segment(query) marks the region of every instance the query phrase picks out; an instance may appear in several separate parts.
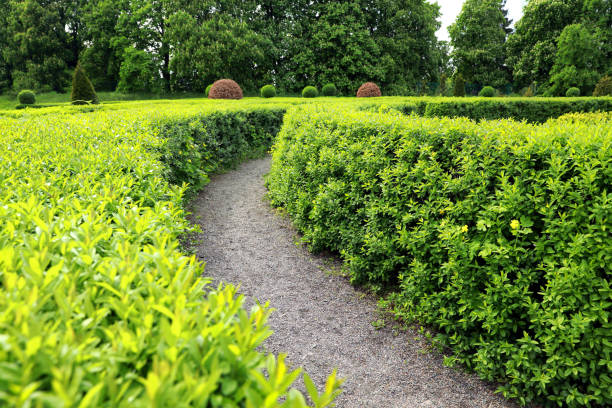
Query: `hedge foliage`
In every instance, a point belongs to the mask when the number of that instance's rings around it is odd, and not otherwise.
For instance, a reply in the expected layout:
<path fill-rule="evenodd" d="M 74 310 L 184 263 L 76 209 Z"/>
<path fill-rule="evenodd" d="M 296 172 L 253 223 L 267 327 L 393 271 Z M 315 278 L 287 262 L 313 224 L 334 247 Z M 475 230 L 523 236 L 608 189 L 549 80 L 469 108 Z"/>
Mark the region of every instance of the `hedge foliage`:
<path fill-rule="evenodd" d="M 436 328 L 439 341 L 451 347 L 455 355 L 448 360 L 461 362 L 485 379 L 502 382 L 504 395 L 551 406 L 607 406 L 612 404 L 612 370 L 610 266 L 612 262 L 612 196 L 612 117 L 608 114 L 570 115 L 538 126 L 510 121 L 474 122 L 464 119 L 405 117 L 397 113 L 369 113 L 340 108 L 305 106 L 290 110 L 273 150 L 273 165 L 267 181 L 273 205 L 285 207 L 314 250 L 327 249 L 341 253 L 355 282 L 397 289 L 389 300 L 398 316 Z"/>
<path fill-rule="evenodd" d="M 483 99 L 475 98 L 471 100 L 435 100 L 427 103 L 423 115 L 429 117 L 465 117 L 474 120 L 511 118 L 520 121 L 524 120 L 533 123 L 542 123 L 552 118 L 556 118 L 567 113 L 582 112 L 594 112 L 599 111 L 606 112 L 612 110 L 612 98 L 590 98 L 570 99 L 540 98 L 521 99 L 515 98 Z"/>
<path fill-rule="evenodd" d="M 0 406 L 39 407 L 306 407 L 304 396 L 291 386 L 300 371 L 289 371 L 282 356 L 276 357 L 256 350 L 271 333 L 265 324 L 270 311 L 267 305 L 257 306 L 247 313 L 234 287 L 227 285 L 211 290 L 201 276 L 204 265 L 180 252 L 177 237 L 189 228 L 182 208 L 184 188 L 168 183 L 201 180 L 207 172 L 244 158 L 246 149 L 263 151 L 272 137 L 263 133 L 278 128 L 278 111 L 234 111 L 228 109 L 212 113 L 201 107 L 171 105 L 85 113 L 26 116 L 18 120 L 0 119 L 0 258 Z M 332 374 L 325 391 L 320 394 L 308 386 L 314 406 L 327 406 L 337 392 L 338 382 Z M 186 165 L 196 157 L 204 163 L 198 172 Z M 163 165 L 176 157 L 174 168 Z"/>

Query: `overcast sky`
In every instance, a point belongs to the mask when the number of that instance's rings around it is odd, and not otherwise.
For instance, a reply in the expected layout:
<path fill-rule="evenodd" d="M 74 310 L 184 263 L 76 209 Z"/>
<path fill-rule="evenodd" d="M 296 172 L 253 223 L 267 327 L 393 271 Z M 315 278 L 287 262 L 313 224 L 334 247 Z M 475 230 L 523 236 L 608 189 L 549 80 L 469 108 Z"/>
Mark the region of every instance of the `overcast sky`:
<path fill-rule="evenodd" d="M 436 34 L 440 40 L 449 40 L 449 37 L 447 27 L 454 22 L 462 7 L 464 0 L 427 0 L 432 3 L 438 3 L 440 6 L 441 18 L 442 26 Z M 522 15 L 522 9 L 527 0 L 507 0 L 506 6 L 509 11 L 509 18 L 513 21 L 513 25 Z"/>

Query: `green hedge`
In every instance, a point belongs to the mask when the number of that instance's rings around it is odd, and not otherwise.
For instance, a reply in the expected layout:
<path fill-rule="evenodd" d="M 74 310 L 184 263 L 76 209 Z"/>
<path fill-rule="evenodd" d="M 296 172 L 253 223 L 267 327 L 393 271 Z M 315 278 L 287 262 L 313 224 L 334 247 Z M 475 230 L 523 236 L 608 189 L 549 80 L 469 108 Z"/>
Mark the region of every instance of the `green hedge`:
<path fill-rule="evenodd" d="M 190 181 L 200 177 L 178 165 L 168 170 L 160 160 L 187 151 L 186 163 L 196 149 L 209 170 L 229 165 L 245 157 L 245 148 L 264 150 L 271 138 L 264 133 L 276 129 L 278 112 L 224 110 L 207 116 L 205 109 L 170 106 L 160 112 L 159 108 L 37 116 L 16 120 L 0 118 L 0 284 L 0 406 L 15 407 L 306 407 L 305 397 L 291 386 L 300 371 L 289 371 L 282 356 L 276 357 L 257 350 L 271 333 L 265 324 L 270 311 L 267 305 L 254 307 L 249 314 L 242 308 L 243 300 L 230 285 L 207 289 L 208 280 L 201 278 L 204 265 L 179 251 L 178 236 L 190 229 L 182 208 L 184 188 L 168 184 L 167 177 Z M 332 374 L 325 392 L 319 394 L 310 387 L 312 406 L 328 406 L 337 393 L 338 382 Z M 253 129 L 255 122 L 267 129 Z"/>
<path fill-rule="evenodd" d="M 555 99 L 532 99 L 528 100 L 522 99 L 514 100 L 510 98 L 502 100 L 479 100 L 469 101 L 462 100 L 436 101 L 428 102 L 423 115 L 429 117 L 465 117 L 474 120 L 512 119 L 534 123 L 542 123 L 552 118 L 556 118 L 567 113 L 581 112 L 612 111 L 612 98 L 586 98 L 565 100 Z"/>
<path fill-rule="evenodd" d="M 503 382 L 504 395 L 551 406 L 604 406 L 612 404 L 610 323 L 611 294 L 609 279 L 612 262 L 612 196 L 612 119 L 609 115 L 572 116 L 537 126 L 508 121 L 474 123 L 466 119 L 404 117 L 398 113 L 378 114 L 315 106 L 291 109 L 273 150 L 273 163 L 268 182 L 272 204 L 285 207 L 314 250 L 329 249 L 341 253 L 355 282 L 396 289 L 390 300 L 399 316 L 436 328 L 439 340 L 454 350 L 453 360 L 471 367 L 484 379 Z"/>

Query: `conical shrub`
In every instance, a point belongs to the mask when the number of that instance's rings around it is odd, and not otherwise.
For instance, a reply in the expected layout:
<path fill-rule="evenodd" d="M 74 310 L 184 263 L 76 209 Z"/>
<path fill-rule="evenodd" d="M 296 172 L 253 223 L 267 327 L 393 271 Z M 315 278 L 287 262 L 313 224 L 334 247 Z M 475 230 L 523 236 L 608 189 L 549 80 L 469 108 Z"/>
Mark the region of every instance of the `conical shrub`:
<path fill-rule="evenodd" d="M 71 98 L 71 104 L 84 104 L 88 103 L 97 104 L 99 103 L 98 97 L 91 82 L 81 67 L 79 63 L 78 63 L 74 71 Z"/>

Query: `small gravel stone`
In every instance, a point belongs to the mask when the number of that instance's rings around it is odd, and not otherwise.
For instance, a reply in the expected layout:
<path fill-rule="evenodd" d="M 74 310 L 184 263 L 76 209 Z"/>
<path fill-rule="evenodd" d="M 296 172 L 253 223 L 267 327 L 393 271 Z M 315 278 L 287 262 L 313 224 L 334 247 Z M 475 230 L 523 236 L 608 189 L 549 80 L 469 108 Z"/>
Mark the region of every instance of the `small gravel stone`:
<path fill-rule="evenodd" d="M 342 395 L 337 399 L 337 407 L 402 407 L 497 408 L 518 406 L 495 393 L 495 386 L 481 381 L 477 377 L 443 365 L 443 356 L 428 349 L 426 340 L 413 329 L 398 332 L 388 325 L 376 329 L 372 323 L 380 319 L 374 299 L 350 285 L 346 278 L 330 272 L 338 269 L 341 264 L 337 259 L 309 254 L 304 247 L 296 244 L 296 232 L 287 218 L 278 215 L 266 202 L 263 176 L 269 171 L 270 157 L 245 163 L 236 170 L 212 177 L 212 182 L 190 203 L 191 221 L 201 225 L 202 233 L 193 238 L 198 257 L 206 261 L 206 275 L 214 279 L 215 284 L 223 281 L 238 285 L 247 299 L 247 310 L 257 300 L 270 303 L 276 310 L 268 322 L 274 333 L 265 343 L 265 349 L 276 354 L 286 352 L 288 362 L 295 366 L 303 366 L 321 390 L 328 375 L 337 367 L 339 376 L 345 379 Z"/>

